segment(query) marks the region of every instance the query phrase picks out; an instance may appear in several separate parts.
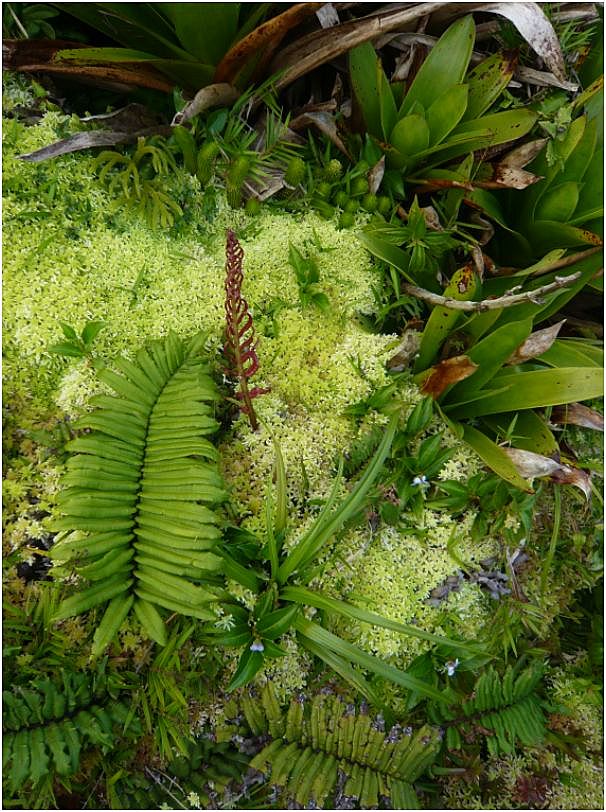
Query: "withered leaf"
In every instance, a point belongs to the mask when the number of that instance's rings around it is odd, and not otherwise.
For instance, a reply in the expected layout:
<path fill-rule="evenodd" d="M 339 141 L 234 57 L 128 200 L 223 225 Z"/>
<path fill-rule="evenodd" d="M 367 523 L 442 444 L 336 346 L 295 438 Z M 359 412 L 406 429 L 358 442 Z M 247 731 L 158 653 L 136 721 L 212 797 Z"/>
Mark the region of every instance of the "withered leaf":
<path fill-rule="evenodd" d="M 581 469 L 570 467 L 548 457 L 529 451 L 513 448 L 504 448 L 503 450 L 511 460 L 521 476 L 529 480 L 540 477 L 548 477 L 551 481 L 561 484 L 571 484 L 580 489 L 588 500 L 591 492 L 590 478 L 588 473 Z"/>
<path fill-rule="evenodd" d="M 556 77 L 562 81 L 566 81 L 566 73 L 564 59 L 558 37 L 552 25 L 538 4 L 533 2 L 504 2 L 485 5 L 481 10 L 485 12 L 492 12 L 505 17 L 513 24 L 531 47 L 543 60 Z"/>
<path fill-rule="evenodd" d="M 170 136 L 171 128 L 165 125 L 158 126 L 133 132 L 127 132 L 120 130 L 98 130 L 87 132 L 81 132 L 30 153 L 23 154 L 18 157 L 22 160 L 34 163 L 84 149 L 106 146 L 112 146 L 120 144 L 135 143 L 139 137 L 146 137 L 154 135 Z"/>
<path fill-rule="evenodd" d="M 305 112 L 298 116 L 293 120 L 289 124 L 290 129 L 296 132 L 302 129 L 313 125 L 329 138 L 341 152 L 349 158 L 350 156 L 338 133 L 335 117 L 324 111 L 316 111 L 314 112 Z"/>
<path fill-rule="evenodd" d="M 283 12 L 261 24 L 242 39 L 234 44 L 217 66 L 214 77 L 214 82 L 233 82 L 243 66 L 253 57 L 261 54 L 261 64 L 256 66 L 265 65 L 273 55 L 277 47 L 285 35 L 300 22 L 318 10 L 324 4 L 316 2 L 306 2 L 295 4 Z"/>
<path fill-rule="evenodd" d="M 208 109 L 217 106 L 230 106 L 239 96 L 239 91 L 231 85 L 227 83 L 216 83 L 205 87 L 196 93 L 194 99 L 187 104 L 182 110 L 177 112 L 171 122 L 173 126 L 181 124 Z"/>
<path fill-rule="evenodd" d="M 468 377 L 474 373 L 478 366 L 467 355 L 460 355 L 445 360 L 432 367 L 429 371 L 429 375 L 421 385 L 421 393 L 431 395 L 435 400 L 450 386 Z"/>
<path fill-rule="evenodd" d="M 584 405 L 579 403 L 573 403 L 554 407 L 550 417 L 551 424 L 571 424 L 604 432 L 604 418 L 599 412 Z"/>
<path fill-rule="evenodd" d="M 402 339 L 393 356 L 388 359 L 386 367 L 393 372 L 400 372 L 409 366 L 419 350 L 421 339 L 421 333 L 414 329 L 406 329 L 402 335 Z"/>
<path fill-rule="evenodd" d="M 516 365 L 539 356 L 548 351 L 553 344 L 561 328 L 566 320 L 564 319 L 559 322 L 549 327 L 533 332 L 512 354 L 508 359 L 506 365 Z"/>

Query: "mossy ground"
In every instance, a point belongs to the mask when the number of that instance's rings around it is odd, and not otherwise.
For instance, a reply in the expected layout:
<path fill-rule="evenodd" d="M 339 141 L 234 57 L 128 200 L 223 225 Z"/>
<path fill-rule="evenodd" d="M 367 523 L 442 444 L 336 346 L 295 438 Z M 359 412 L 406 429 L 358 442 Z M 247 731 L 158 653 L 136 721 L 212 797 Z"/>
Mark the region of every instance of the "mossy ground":
<path fill-rule="evenodd" d="M 35 554 L 36 542 L 50 538 L 49 522 L 55 513 L 62 459 L 39 440 L 41 428 L 52 432 L 86 409 L 88 398 L 100 389 L 90 359 L 64 359 L 48 352 L 48 346 L 61 340 L 60 321 L 81 329 L 87 319 L 105 322 L 92 351 L 109 364 L 116 354 L 130 355 L 148 340 L 173 330 L 184 336 L 206 330 L 209 350 L 220 368 L 223 303 L 224 238 L 227 226 L 236 230 L 244 249 L 244 293 L 255 316 L 260 368 L 254 383 L 271 391 L 254 402 L 262 425 L 255 433 L 241 414 L 224 433 L 220 442 L 222 469 L 236 511 L 247 529 L 261 534 L 265 531 L 263 506 L 274 463 L 273 439 L 280 443 L 288 475 L 288 544 L 294 544 L 316 513 L 315 502 L 328 494 L 339 458 L 381 416 L 371 412 L 361 420 L 343 412 L 389 380 L 384 366 L 397 337 L 368 333 L 359 317 L 373 312 L 379 278 L 353 231 L 341 230 L 312 213 L 292 215 L 267 208 L 255 219 L 229 209 L 220 193 L 205 191 L 185 172 L 169 180 L 186 215 L 171 231 L 154 231 L 135 214 L 118 210 L 95 177 L 92 155 L 70 155 L 40 164 L 25 163 L 16 157 L 75 131 L 79 124 L 57 112 L 49 112 L 37 126 L 26 126 L 11 118 L 4 125 L 4 275 L 5 537 L 7 595 L 17 605 L 26 605 L 44 588 L 37 582 L 25 588 L 15 567 Z M 432 631 L 476 639 L 489 633 L 496 608 L 477 584 L 466 583 L 439 607 L 426 602 L 431 590 L 459 571 L 461 559 L 473 566 L 504 549 L 503 521 L 480 540 L 471 537 L 476 508 L 454 518 L 443 511 L 426 509 L 376 532 L 366 525 L 347 531 L 325 555 L 316 581 L 329 592 L 384 615 Z M 552 781 L 548 802 L 555 809 L 573 803 L 587 809 L 597 800 L 594 755 L 600 750 L 595 703 L 582 701 L 582 686 L 563 669 L 553 674 L 554 695 L 571 707 L 586 740 L 589 755 L 578 761 L 557 757 L 549 768 L 559 773 L 562 784 Z M 576 589 L 595 583 L 591 546 L 584 537 L 565 548 L 579 567 L 566 573 L 559 564 L 541 586 L 531 573 L 526 590 L 540 608 L 542 637 Z M 428 645 L 388 631 L 341 623 L 339 633 L 396 665 L 407 667 Z M 301 304 L 295 274 L 288 262 L 289 243 L 314 256 L 320 269 L 320 285 L 330 301 L 329 314 Z M 289 655 L 257 679 L 272 679 L 283 698 L 304 686 L 311 672 L 311 658 L 300 653 L 293 638 L 287 645 Z M 500 789 L 510 794 L 490 796 L 489 803 L 519 803 L 520 784 L 510 777 L 537 771 L 543 752 L 526 754 L 520 763 L 504 760 L 488 765 Z M 439 477 L 464 481 L 480 469 L 479 461 L 435 419 L 429 433 L 441 431 L 454 453 Z M 65 653 L 85 664 L 93 626 L 80 619 L 65 622 L 59 630 L 69 643 Z M 154 657 L 135 622 L 120 633 L 121 647 L 140 670 Z M 455 807 L 477 808 L 478 794 L 456 782 L 444 783 L 445 799 Z M 400 392 L 401 411 L 405 417 L 421 396 L 409 383 Z M 230 657 L 215 668 L 221 679 L 228 679 L 236 661 Z M 192 647 L 187 665 L 193 672 L 204 653 Z M 213 706 L 212 717 L 221 716 L 220 695 Z"/>

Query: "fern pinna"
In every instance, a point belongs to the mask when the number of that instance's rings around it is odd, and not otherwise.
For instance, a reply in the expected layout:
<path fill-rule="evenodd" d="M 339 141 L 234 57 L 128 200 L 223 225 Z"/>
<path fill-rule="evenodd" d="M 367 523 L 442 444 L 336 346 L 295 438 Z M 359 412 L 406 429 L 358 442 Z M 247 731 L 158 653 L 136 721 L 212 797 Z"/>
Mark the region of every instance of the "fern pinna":
<path fill-rule="evenodd" d="M 19 686 L 3 693 L 3 769 L 9 792 L 14 795 L 27 780 L 35 783 L 52 774 L 63 776 L 74 774 L 79 768 L 81 751 L 92 744 L 110 748 L 117 733 L 123 735 L 126 723 L 133 735 L 141 732 L 136 718 L 129 721 L 129 712 L 126 705 L 110 697 L 95 678 L 84 673 L 62 672 L 62 685 L 44 677 L 31 682 L 27 687 Z"/>
<path fill-rule="evenodd" d="M 76 427 L 91 432 L 68 443 L 68 449 L 77 453 L 67 463 L 68 471 L 63 482 L 65 489 L 58 502 L 65 516 L 56 522 L 56 529 L 69 533 L 55 548 L 54 558 L 74 561 L 77 574 L 92 583 L 62 602 L 53 620 L 61 620 L 110 601 L 94 636 L 93 655 L 101 654 L 132 609 L 151 638 L 164 646 L 167 638 L 161 608 L 206 620 L 215 619 L 210 603 L 218 599 L 211 580 L 221 567 L 221 558 L 212 551 L 221 534 L 212 506 L 226 498 L 217 465 L 218 452 L 208 438 L 219 427 L 211 412 L 219 394 L 199 353 L 204 339 L 199 335 L 186 346 L 172 333 L 164 340 L 154 342 L 137 354 L 135 363 L 120 358 L 114 363 L 122 375 L 106 369 L 98 373 L 101 380 L 115 390 L 118 396 L 98 395 L 90 401 L 97 409 L 77 422 Z"/>
<path fill-rule="evenodd" d="M 456 750 L 462 748 L 462 739 L 477 738 L 478 733 L 485 736 L 488 749 L 491 754 L 514 753 L 517 740 L 526 746 L 535 746 L 541 742 L 545 734 L 545 720 L 542 700 L 536 692 L 544 673 L 541 666 L 530 666 L 518 673 L 514 668 L 508 667 L 502 678 L 493 667 L 487 668 L 476 681 L 473 691 L 461 704 L 451 705 L 433 703 L 428 706 L 430 718 L 445 727 L 447 749 Z"/>
<path fill-rule="evenodd" d="M 282 711 L 271 684 L 266 684 L 258 699 L 245 690 L 239 702 L 251 731 L 257 736 L 269 734 L 273 739 L 249 762 L 251 767 L 269 776 L 267 781 L 282 791 L 284 795 L 302 805 L 312 802 L 321 808 L 328 798 L 348 799 L 348 806 L 354 800 L 363 808 L 378 808 L 380 799 L 390 800 L 392 808 L 419 808 L 416 793 L 412 785 L 434 762 L 440 748 L 441 738 L 439 728 L 426 725 L 415 731 L 397 725 L 387 732 L 381 715 L 373 719 L 365 705 L 346 704 L 339 696 L 323 693 L 306 702 L 302 697 L 295 697 L 286 711 Z"/>
<path fill-rule="evenodd" d="M 226 313 L 226 323 L 224 353 L 228 366 L 226 371 L 228 376 L 237 380 L 240 386 L 236 396 L 240 402 L 240 409 L 249 419 L 252 429 L 256 431 L 258 423 L 252 402 L 253 398 L 270 391 L 268 389 L 256 387 L 249 389 L 248 380 L 258 370 L 259 364 L 256 352 L 253 320 L 246 300 L 242 296 L 241 291 L 243 279 L 243 250 L 233 231 L 228 230 L 226 245 L 225 309 Z"/>

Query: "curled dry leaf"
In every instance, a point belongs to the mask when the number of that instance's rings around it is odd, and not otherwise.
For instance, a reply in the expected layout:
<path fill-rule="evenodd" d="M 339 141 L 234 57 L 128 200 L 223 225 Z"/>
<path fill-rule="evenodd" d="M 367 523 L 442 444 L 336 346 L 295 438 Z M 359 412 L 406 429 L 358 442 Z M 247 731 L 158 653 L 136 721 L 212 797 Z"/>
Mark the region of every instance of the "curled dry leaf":
<path fill-rule="evenodd" d="M 532 48 L 537 55 L 541 57 L 557 79 L 563 82 L 566 81 L 565 63 L 558 38 L 550 22 L 537 3 L 527 2 L 515 2 L 489 4 L 482 7 L 481 11 L 495 13 L 508 19 Z"/>
<path fill-rule="evenodd" d="M 385 170 L 385 155 L 383 155 L 375 165 L 371 169 L 368 174 L 369 191 L 372 195 L 377 193 L 382 182 Z"/>
<path fill-rule="evenodd" d="M 176 113 L 171 123 L 174 126 L 182 124 L 202 112 L 212 107 L 219 106 L 226 106 L 230 105 L 237 100 L 239 94 L 238 90 L 228 83 L 216 83 L 205 87 L 196 93 L 194 99 L 187 104 L 182 110 Z"/>
<path fill-rule="evenodd" d="M 428 376 L 421 385 L 421 392 L 436 399 L 450 386 L 460 381 L 465 379 L 474 373 L 478 366 L 468 356 L 460 355 L 445 360 L 430 368 Z"/>
<path fill-rule="evenodd" d="M 388 32 L 400 29 L 404 24 L 412 22 L 440 8 L 452 5 L 444 2 L 426 2 L 404 7 L 384 8 L 367 17 L 315 32 L 299 39 L 281 51 L 270 67 L 272 71 L 283 71 L 276 83 L 276 88 L 280 89 L 287 86 L 301 76 L 357 46 Z"/>
<path fill-rule="evenodd" d="M 136 143 L 139 137 L 148 137 L 154 135 L 162 135 L 168 137 L 171 131 L 170 127 L 163 125 L 132 132 L 127 132 L 120 130 L 97 130 L 89 132 L 81 132 L 30 153 L 17 156 L 22 160 L 34 163 L 84 149 L 132 143 Z"/>
<path fill-rule="evenodd" d="M 559 322 L 549 327 L 533 332 L 512 354 L 508 359 L 506 365 L 516 365 L 541 355 L 549 350 L 555 340 L 566 320 L 564 319 Z"/>
<path fill-rule="evenodd" d="M 591 492 L 590 476 L 586 471 L 565 465 L 545 456 L 521 449 L 511 448 L 505 448 L 504 451 L 511 460 L 521 476 L 531 481 L 535 478 L 542 477 L 548 477 L 551 481 L 561 484 L 570 484 L 580 489 L 588 500 Z"/>
<path fill-rule="evenodd" d="M 351 158 L 338 133 L 336 122 L 333 116 L 326 112 L 321 111 L 315 112 L 307 112 L 303 113 L 290 122 L 289 126 L 291 130 L 297 131 L 312 125 L 316 127 L 333 142 L 338 149 L 347 157 Z"/>
<path fill-rule="evenodd" d="M 573 403 L 553 408 L 550 418 L 551 424 L 571 424 L 603 432 L 604 430 L 604 418 L 599 412 L 584 405 L 579 403 Z"/>
<path fill-rule="evenodd" d="M 314 13 L 324 4 L 321 3 L 308 2 L 295 4 L 286 10 L 257 27 L 230 49 L 217 66 L 213 80 L 218 83 L 234 81 L 244 65 L 254 56 L 261 55 L 260 61 L 255 70 L 257 70 L 269 61 L 286 33 L 307 17 Z"/>
<path fill-rule="evenodd" d="M 402 335 L 402 339 L 393 356 L 389 358 L 386 365 L 389 370 L 393 372 L 400 372 L 408 367 L 419 351 L 421 340 L 421 333 L 417 330 L 411 328 L 407 328 Z"/>

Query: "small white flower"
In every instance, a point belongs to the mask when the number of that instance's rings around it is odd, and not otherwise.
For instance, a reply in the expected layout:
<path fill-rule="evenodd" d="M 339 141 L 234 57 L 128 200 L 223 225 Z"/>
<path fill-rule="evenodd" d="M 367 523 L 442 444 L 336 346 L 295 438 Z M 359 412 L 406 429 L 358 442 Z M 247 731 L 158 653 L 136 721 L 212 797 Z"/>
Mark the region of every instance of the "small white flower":
<path fill-rule="evenodd" d="M 236 624 L 235 620 L 231 614 L 227 614 L 217 620 L 214 625 L 219 628 L 228 631 L 234 628 Z"/>
<path fill-rule="evenodd" d="M 458 658 L 453 661 L 447 661 L 443 669 L 449 677 L 453 677 L 460 663 Z"/>
<path fill-rule="evenodd" d="M 430 484 L 425 475 L 415 476 L 412 481 L 412 486 L 419 486 L 422 488 L 427 488 Z"/>
<path fill-rule="evenodd" d="M 264 651 L 264 647 L 263 643 L 259 640 L 255 640 L 250 646 L 250 651 L 256 652 L 260 652 Z"/>

